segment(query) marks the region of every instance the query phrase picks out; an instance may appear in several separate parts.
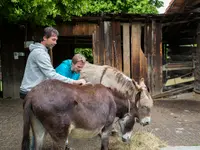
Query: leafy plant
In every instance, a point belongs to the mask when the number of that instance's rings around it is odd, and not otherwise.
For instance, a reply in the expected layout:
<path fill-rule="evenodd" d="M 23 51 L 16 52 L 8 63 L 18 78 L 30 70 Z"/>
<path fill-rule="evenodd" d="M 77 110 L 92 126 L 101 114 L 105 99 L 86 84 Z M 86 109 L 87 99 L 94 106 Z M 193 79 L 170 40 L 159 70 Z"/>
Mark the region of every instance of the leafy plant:
<path fill-rule="evenodd" d="M 25 21 L 30 23 L 44 26 L 49 25 L 55 25 L 55 18 L 59 18 L 64 21 L 70 20 L 72 16 L 81 16 L 86 14 L 105 13 L 126 13 L 149 14 L 153 14 L 158 13 L 157 8 L 160 8 L 164 3 L 160 0 L 97 0 L 41 0 L 0 0 L 0 16 L 8 19 L 9 21 L 14 22 Z"/>
<path fill-rule="evenodd" d="M 75 50 L 75 54 L 79 53 L 80 54 L 81 54 L 85 56 L 88 62 L 93 63 L 93 58 L 92 49 L 90 48 L 76 48 Z"/>

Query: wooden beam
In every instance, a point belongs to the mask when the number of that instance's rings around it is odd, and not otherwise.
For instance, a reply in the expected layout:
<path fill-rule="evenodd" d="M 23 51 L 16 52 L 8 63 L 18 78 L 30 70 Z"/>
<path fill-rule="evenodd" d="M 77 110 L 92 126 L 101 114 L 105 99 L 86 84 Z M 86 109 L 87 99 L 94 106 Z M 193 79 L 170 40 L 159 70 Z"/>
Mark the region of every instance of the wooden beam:
<path fill-rule="evenodd" d="M 129 23 L 125 23 L 124 25 L 123 23 L 123 71 L 126 75 L 130 77 L 130 25 Z"/>
<path fill-rule="evenodd" d="M 171 26 L 179 24 L 190 23 L 191 22 L 200 20 L 200 17 L 195 17 L 195 18 L 187 20 L 177 21 L 173 22 L 163 23 L 163 26 Z"/>
<path fill-rule="evenodd" d="M 154 95 L 151 97 L 154 99 L 162 98 L 171 96 L 182 93 L 186 91 L 190 90 L 194 88 L 193 85 L 187 85 L 185 86 L 171 90 L 161 93 Z"/>

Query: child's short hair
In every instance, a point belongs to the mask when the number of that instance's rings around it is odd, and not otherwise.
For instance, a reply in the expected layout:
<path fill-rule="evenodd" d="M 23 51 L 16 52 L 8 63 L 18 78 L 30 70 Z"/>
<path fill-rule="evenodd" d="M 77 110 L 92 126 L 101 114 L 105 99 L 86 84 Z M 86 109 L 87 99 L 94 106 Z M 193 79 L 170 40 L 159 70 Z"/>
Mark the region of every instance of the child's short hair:
<path fill-rule="evenodd" d="M 75 54 L 72 59 L 72 63 L 75 64 L 80 61 L 82 61 L 84 64 L 86 62 L 86 58 L 81 54 Z"/>

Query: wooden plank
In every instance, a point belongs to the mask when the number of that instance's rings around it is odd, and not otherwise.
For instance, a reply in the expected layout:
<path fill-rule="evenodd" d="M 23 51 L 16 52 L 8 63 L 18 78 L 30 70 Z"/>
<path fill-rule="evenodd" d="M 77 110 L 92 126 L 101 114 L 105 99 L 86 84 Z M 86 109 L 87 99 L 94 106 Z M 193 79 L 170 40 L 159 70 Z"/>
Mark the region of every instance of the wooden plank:
<path fill-rule="evenodd" d="M 130 77 L 130 25 L 129 23 L 125 23 L 124 25 L 123 23 L 123 71 L 126 75 Z"/>
<path fill-rule="evenodd" d="M 162 98 L 171 96 L 182 93 L 189 90 L 193 89 L 195 87 L 192 85 L 188 85 L 175 89 L 171 90 L 161 93 L 154 95 L 151 97 L 154 99 Z"/>
<path fill-rule="evenodd" d="M 112 58 L 113 60 L 112 55 L 112 32 L 111 34 L 112 29 L 111 22 L 105 21 L 104 24 L 104 38 L 105 44 L 104 59 L 104 64 L 109 65 L 111 66 L 112 64 Z"/>
<path fill-rule="evenodd" d="M 97 26 L 96 29 L 93 34 L 93 63 L 95 64 L 99 64 L 99 56 L 98 58 L 99 54 L 99 47 L 100 49 L 99 45 L 100 47 L 99 42 L 99 26 Z"/>
<path fill-rule="evenodd" d="M 147 31 L 147 37 L 150 42 L 147 43 L 148 46 L 146 47 L 150 50 L 147 51 L 148 60 L 148 84 L 150 88 L 150 90 L 153 94 L 160 93 L 160 92 L 162 88 L 162 27 L 160 23 L 156 23 L 153 19 L 152 22 L 150 26 L 149 27 L 149 31 Z"/>
<path fill-rule="evenodd" d="M 140 57 L 141 41 L 141 24 L 139 23 L 136 23 L 132 24 L 132 29 L 131 42 L 132 40 L 131 47 L 132 47 L 131 54 L 131 74 L 132 78 L 133 78 L 137 81 L 139 81 L 140 73 Z"/>
<path fill-rule="evenodd" d="M 194 81 L 194 77 L 189 77 L 181 78 L 183 77 L 179 77 L 175 78 L 167 80 L 166 85 L 165 83 L 166 88 L 167 86 L 171 86 L 180 84 L 189 82 L 193 82 Z"/>
<path fill-rule="evenodd" d="M 115 61 L 114 65 L 115 63 L 114 67 L 115 67 L 121 71 L 122 71 L 122 56 L 121 41 L 121 31 L 120 22 L 112 22 L 112 35 L 113 43 L 114 57 Z"/>
<path fill-rule="evenodd" d="M 98 57 L 99 61 L 99 64 L 102 65 L 104 64 L 104 59 L 105 51 L 105 47 L 104 43 L 105 45 L 104 36 L 104 23 L 105 22 L 101 21 L 99 27 L 99 45 L 100 43 L 99 47 L 100 47 L 98 55 L 99 59 Z"/>
<path fill-rule="evenodd" d="M 55 27 L 59 32 L 61 37 L 62 36 L 69 36 L 84 35 L 92 35 L 94 31 L 95 30 L 97 25 L 95 24 L 80 23 L 75 25 L 65 24 L 60 24 L 55 26 Z"/>
<path fill-rule="evenodd" d="M 73 34 L 73 26 L 72 25 L 60 24 L 61 25 L 56 25 L 55 27 L 58 31 L 59 32 L 59 36 L 72 36 Z"/>
<path fill-rule="evenodd" d="M 3 98 L 9 98 L 7 97 L 15 98 L 19 98 L 19 89 L 22 79 L 24 71 L 25 65 L 25 57 L 23 56 L 15 57 L 15 60 L 14 57 L 14 52 L 24 52 L 24 30 L 21 30 L 17 27 L 19 26 L 11 25 L 7 25 L 9 26 L 4 26 L 4 29 L 2 34 L 7 36 L 3 37 L 1 43 L 1 56 L 2 76 L 3 96 Z"/>
<path fill-rule="evenodd" d="M 156 23 L 153 19 L 152 22 L 152 29 L 151 34 L 152 38 L 151 47 L 151 53 L 150 55 L 151 59 L 151 63 L 150 61 L 151 65 L 151 74 L 150 78 L 151 82 L 151 90 L 154 95 L 155 91 L 155 86 L 156 82 L 157 82 L 155 78 L 156 74 L 156 60 L 155 62 L 156 58 Z"/>
<path fill-rule="evenodd" d="M 147 59 L 144 54 L 141 48 L 140 51 L 140 78 L 144 78 L 146 82 L 147 80 L 147 70 L 148 72 L 147 67 Z"/>

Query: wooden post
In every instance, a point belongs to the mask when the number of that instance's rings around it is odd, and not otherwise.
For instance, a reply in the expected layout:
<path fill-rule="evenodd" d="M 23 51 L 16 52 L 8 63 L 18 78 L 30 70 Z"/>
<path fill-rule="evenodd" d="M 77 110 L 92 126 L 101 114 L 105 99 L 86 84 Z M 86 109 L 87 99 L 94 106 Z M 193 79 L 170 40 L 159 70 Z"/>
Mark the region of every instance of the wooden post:
<path fill-rule="evenodd" d="M 153 19 L 152 21 L 151 28 L 151 40 L 152 40 L 150 48 L 151 48 L 150 54 L 148 54 L 148 69 L 149 75 L 148 73 L 148 78 L 150 81 L 150 85 L 151 93 L 154 95 L 160 93 L 162 88 L 162 27 L 160 23 L 156 23 Z"/>
<path fill-rule="evenodd" d="M 51 47 L 50 49 L 49 53 L 50 51 L 50 55 L 52 66 L 53 64 L 53 51 Z"/>
<path fill-rule="evenodd" d="M 195 79 L 194 86 L 194 92 L 200 94 L 200 24 L 198 24 L 197 33 L 196 41 L 197 45 L 196 52 L 195 66 L 194 75 Z"/>
<path fill-rule="evenodd" d="M 152 71 L 150 79 L 151 80 L 151 84 L 152 94 L 156 93 L 155 92 L 155 83 L 159 81 L 156 81 L 156 76 L 155 78 L 156 74 L 155 66 L 156 60 L 156 23 L 153 19 L 152 22 L 152 30 L 151 34 L 152 38 L 151 53 L 151 73 Z"/>
<path fill-rule="evenodd" d="M 132 43 L 130 44 L 132 44 L 131 48 L 132 46 L 131 55 L 131 74 L 132 78 L 133 78 L 137 81 L 139 81 L 140 73 L 140 57 L 141 41 L 141 24 L 139 23 L 136 23 L 132 24 L 132 32 L 131 39 Z"/>
<path fill-rule="evenodd" d="M 126 75 L 130 77 L 130 25 L 129 23 L 125 23 L 124 25 L 123 23 L 123 71 Z"/>
<path fill-rule="evenodd" d="M 155 62 L 156 60 L 155 65 L 155 82 L 156 80 L 155 87 L 155 94 L 157 94 L 161 92 L 162 91 L 163 83 L 163 72 L 162 65 L 163 67 L 162 58 L 163 56 L 162 55 L 163 51 L 162 53 L 162 27 L 161 23 L 156 23 L 156 57 Z"/>
<path fill-rule="evenodd" d="M 144 38 L 144 45 L 145 43 L 144 48 L 145 54 L 147 58 L 147 77 L 146 82 L 147 86 L 151 89 L 149 90 L 152 91 L 152 85 L 151 87 L 152 83 L 151 77 L 152 71 L 151 56 L 151 52 L 152 38 L 152 34 L 151 36 L 152 28 L 152 24 L 147 23 L 145 26 L 144 35 L 145 35 Z"/>

